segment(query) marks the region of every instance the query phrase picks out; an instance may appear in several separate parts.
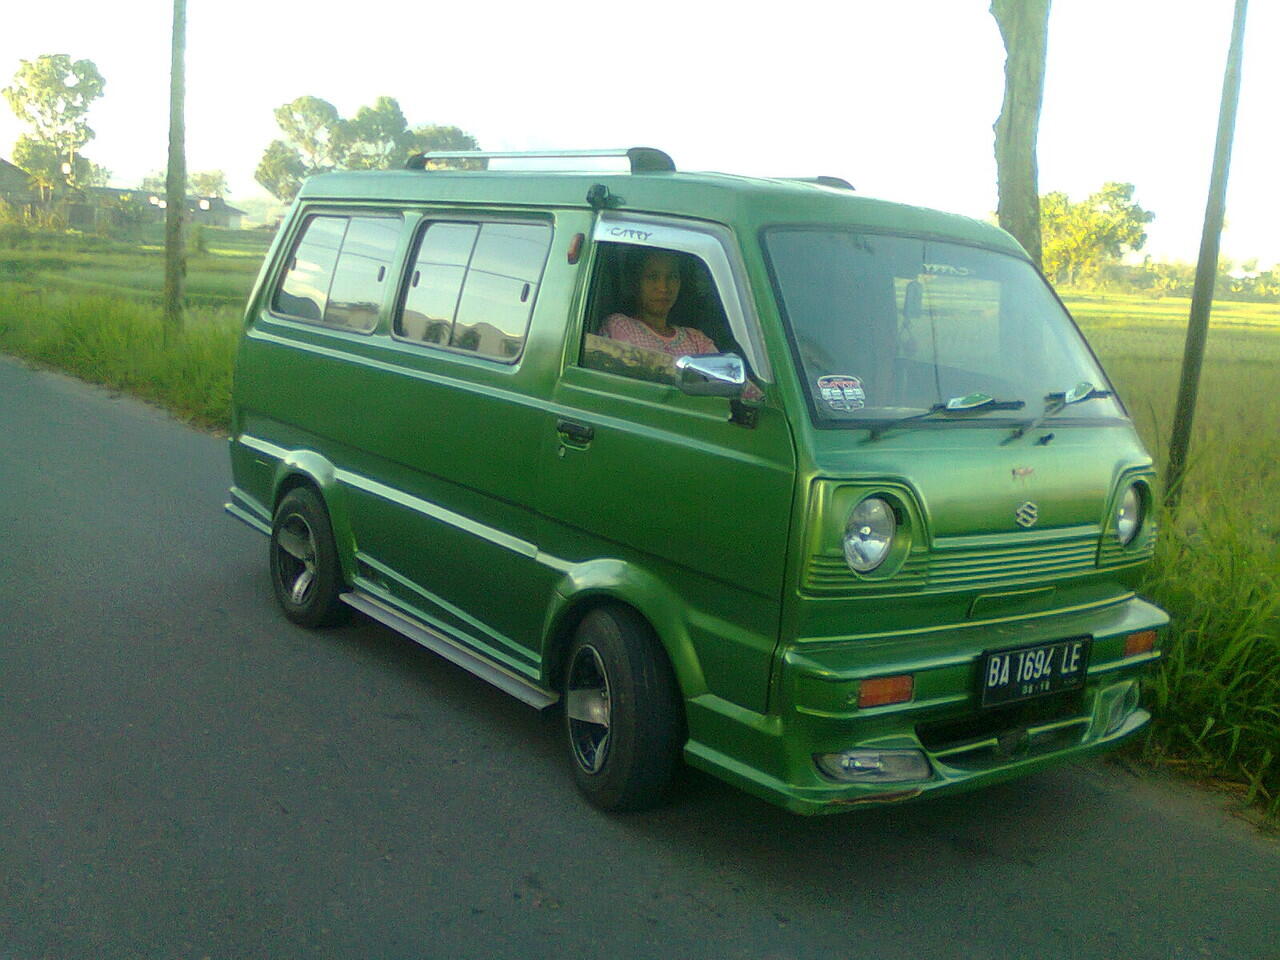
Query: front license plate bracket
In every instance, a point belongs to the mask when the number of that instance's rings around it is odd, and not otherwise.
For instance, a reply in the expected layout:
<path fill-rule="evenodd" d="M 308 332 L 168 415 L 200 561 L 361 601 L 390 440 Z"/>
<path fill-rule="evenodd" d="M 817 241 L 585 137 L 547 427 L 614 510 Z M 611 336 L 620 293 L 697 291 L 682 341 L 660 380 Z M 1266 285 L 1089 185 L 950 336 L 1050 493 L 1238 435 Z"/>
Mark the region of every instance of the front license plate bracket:
<path fill-rule="evenodd" d="M 979 681 L 982 707 L 994 707 L 1083 687 L 1086 677 L 1092 638 L 1087 635 L 999 650 L 987 651 L 981 656 Z"/>

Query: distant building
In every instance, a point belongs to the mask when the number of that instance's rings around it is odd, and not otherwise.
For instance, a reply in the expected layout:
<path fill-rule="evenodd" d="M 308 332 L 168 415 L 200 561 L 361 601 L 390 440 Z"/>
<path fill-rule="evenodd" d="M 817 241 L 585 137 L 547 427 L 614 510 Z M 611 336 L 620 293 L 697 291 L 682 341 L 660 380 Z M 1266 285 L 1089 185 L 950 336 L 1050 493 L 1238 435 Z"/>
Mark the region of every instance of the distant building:
<path fill-rule="evenodd" d="M 25 171 L 7 160 L 0 159 L 0 200 L 19 206 L 31 208 L 47 200 L 49 208 L 61 216 L 69 227 L 85 231 L 136 224 L 163 223 L 165 216 L 165 198 L 139 189 L 125 189 L 114 187 L 61 188 L 54 191 L 51 199 L 42 197 Z M 245 212 L 228 204 L 224 198 L 187 196 L 188 223 L 240 230 Z"/>
<path fill-rule="evenodd" d="M 10 162 L 0 158 L 0 199 L 10 203 L 23 205 L 33 202 L 37 199 L 37 194 L 32 185 L 30 176 L 23 170 Z"/>
<path fill-rule="evenodd" d="M 139 205 L 141 222 L 163 222 L 165 218 L 166 201 L 163 196 L 138 189 L 124 189 L 112 187 L 92 187 L 85 190 L 86 195 L 98 208 L 119 209 L 131 204 Z M 223 197 L 204 197 L 188 196 L 186 200 L 188 213 L 188 223 L 240 230 L 245 212 L 229 205 Z"/>

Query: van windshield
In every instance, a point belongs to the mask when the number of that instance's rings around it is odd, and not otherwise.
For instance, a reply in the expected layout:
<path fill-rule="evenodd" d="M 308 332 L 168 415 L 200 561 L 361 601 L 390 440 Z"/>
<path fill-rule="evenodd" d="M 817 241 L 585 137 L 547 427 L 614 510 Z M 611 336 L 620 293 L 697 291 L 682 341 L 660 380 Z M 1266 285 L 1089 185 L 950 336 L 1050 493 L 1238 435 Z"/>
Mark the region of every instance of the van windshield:
<path fill-rule="evenodd" d="M 820 424 L 854 426 L 863 421 L 931 424 L 976 419 L 1003 424 L 1040 417 L 1099 419 L 1124 415 L 1103 374 L 1064 309 L 1030 264 L 1013 256 L 954 243 L 902 236 L 862 234 L 837 228 L 777 227 L 766 232 L 765 243 L 800 369 Z M 1062 402 L 1062 397 L 1087 398 L 1093 402 Z"/>

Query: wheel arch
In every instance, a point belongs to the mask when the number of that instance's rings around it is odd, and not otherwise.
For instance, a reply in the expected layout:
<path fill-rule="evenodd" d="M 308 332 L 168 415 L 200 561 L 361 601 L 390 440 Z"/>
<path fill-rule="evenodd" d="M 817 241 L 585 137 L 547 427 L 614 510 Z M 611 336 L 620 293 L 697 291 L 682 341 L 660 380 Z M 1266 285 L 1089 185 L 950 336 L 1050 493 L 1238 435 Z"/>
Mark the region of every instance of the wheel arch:
<path fill-rule="evenodd" d="M 338 480 L 336 467 L 325 457 L 312 451 L 299 450 L 287 453 L 278 463 L 273 481 L 271 511 L 273 519 L 281 501 L 290 491 L 303 486 L 313 489 L 321 499 L 328 513 L 344 581 L 348 584 L 353 582 L 356 571 L 355 542 L 343 488 Z"/>
<path fill-rule="evenodd" d="M 577 627 L 589 612 L 603 606 L 622 606 L 634 612 L 652 631 L 672 667 L 682 699 L 687 700 L 706 692 L 706 682 L 691 639 L 685 605 L 675 593 L 653 575 L 619 560 L 598 560 L 574 566 L 557 585 L 544 628 L 543 682 L 549 688 L 558 690 L 562 683 L 566 656 Z"/>

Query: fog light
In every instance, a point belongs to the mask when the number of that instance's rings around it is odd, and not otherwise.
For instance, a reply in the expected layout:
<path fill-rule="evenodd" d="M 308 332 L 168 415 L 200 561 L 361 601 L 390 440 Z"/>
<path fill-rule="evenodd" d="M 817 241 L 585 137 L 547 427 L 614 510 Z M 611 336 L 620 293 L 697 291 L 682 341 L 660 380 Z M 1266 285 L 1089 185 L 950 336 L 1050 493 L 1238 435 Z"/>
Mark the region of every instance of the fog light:
<path fill-rule="evenodd" d="M 1156 630 L 1145 630 L 1129 634 L 1125 637 L 1124 654 L 1126 658 L 1151 651 L 1154 647 L 1156 636 Z"/>
<path fill-rule="evenodd" d="M 814 755 L 815 763 L 822 774 L 830 779 L 847 782 L 877 783 L 910 781 L 927 779 L 931 773 L 929 761 L 920 750 L 864 750 Z"/>

